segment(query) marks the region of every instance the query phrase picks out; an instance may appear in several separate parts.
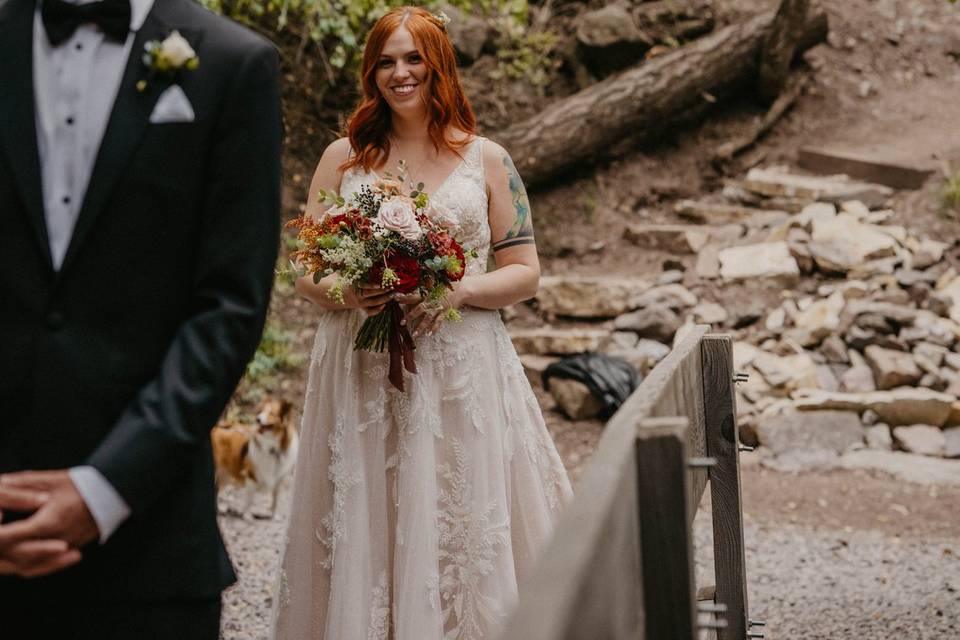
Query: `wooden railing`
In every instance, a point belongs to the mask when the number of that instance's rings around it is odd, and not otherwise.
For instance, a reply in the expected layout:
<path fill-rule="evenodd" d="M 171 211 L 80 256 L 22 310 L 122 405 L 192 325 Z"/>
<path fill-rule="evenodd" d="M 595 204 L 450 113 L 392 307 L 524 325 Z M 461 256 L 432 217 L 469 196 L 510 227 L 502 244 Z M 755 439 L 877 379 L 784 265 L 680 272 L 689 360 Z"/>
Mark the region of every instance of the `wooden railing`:
<path fill-rule="evenodd" d="M 701 633 L 725 640 L 742 640 L 763 635 L 749 630 L 738 462 L 738 440 L 733 388 L 732 345 L 729 337 L 707 334 L 707 327 L 697 326 L 658 364 L 610 421 L 576 489 L 574 500 L 559 517 L 555 534 L 529 580 L 522 584 L 519 604 L 507 624 L 501 640 L 694 640 Z M 709 481 L 711 496 L 716 587 L 700 586 L 709 601 L 698 601 L 694 574 L 692 522 Z"/>

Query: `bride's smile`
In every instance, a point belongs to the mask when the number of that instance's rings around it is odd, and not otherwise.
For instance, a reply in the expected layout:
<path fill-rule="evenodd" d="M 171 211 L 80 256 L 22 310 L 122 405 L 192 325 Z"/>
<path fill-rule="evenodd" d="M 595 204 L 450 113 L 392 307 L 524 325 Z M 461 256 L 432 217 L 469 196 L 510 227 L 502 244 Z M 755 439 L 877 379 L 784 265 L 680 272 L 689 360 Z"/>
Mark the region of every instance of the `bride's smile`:
<path fill-rule="evenodd" d="M 406 83 L 408 84 L 399 85 L 392 87 L 393 92 L 398 96 L 408 96 L 414 92 L 419 83 Z"/>

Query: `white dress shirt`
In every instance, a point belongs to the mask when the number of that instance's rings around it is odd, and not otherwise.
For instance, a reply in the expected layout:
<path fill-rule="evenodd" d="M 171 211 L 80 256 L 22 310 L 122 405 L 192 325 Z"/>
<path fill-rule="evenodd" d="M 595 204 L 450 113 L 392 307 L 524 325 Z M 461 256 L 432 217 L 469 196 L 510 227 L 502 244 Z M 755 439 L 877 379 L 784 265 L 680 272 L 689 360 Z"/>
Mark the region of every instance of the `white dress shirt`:
<path fill-rule="evenodd" d="M 45 219 L 54 269 L 59 270 L 63 262 L 88 185 L 96 158 L 131 50 L 135 33 L 146 19 L 154 0 L 131 0 L 131 31 L 124 44 L 110 40 L 93 24 L 81 24 L 70 38 L 57 47 L 50 46 L 42 20 L 39 1 L 35 12 L 33 34 L 33 73 L 35 116 Z M 99 471 L 89 466 L 70 468 L 69 475 L 84 500 L 99 528 L 102 544 L 130 514 L 129 506 Z M 79 5 L 93 0 L 67 0 Z"/>

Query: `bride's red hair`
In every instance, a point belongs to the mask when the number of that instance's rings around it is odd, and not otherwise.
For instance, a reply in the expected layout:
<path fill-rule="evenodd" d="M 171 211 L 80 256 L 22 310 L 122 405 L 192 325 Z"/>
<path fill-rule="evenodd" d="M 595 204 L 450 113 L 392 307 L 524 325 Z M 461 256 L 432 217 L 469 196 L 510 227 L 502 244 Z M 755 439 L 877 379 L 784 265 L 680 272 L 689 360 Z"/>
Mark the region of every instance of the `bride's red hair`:
<path fill-rule="evenodd" d="M 473 134 L 476 130 L 476 117 L 464 93 L 457 69 L 455 51 L 442 23 L 436 16 L 419 7 L 406 6 L 393 9 L 380 18 L 370 31 L 364 51 L 361 73 L 362 98 L 349 119 L 345 130 L 353 151 L 350 158 L 341 166 L 341 170 L 358 166 L 369 172 L 382 158 L 388 157 L 390 149 L 388 136 L 391 125 L 391 109 L 376 85 L 375 75 L 380 56 L 387 40 L 398 27 L 403 26 L 409 31 L 428 70 L 430 93 L 426 104 L 430 118 L 429 135 L 437 151 L 445 148 L 458 153 L 466 140 L 458 142 L 448 136 L 447 132 L 454 128 Z"/>

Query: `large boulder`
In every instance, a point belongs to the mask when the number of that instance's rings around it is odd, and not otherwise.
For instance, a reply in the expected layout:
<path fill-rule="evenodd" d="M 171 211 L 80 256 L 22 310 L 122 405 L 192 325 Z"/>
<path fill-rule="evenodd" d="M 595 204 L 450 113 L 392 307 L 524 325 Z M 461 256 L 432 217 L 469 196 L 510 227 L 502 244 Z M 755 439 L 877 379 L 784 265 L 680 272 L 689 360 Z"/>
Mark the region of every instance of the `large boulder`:
<path fill-rule="evenodd" d="M 946 446 L 946 439 L 943 432 L 940 428 L 927 425 L 900 426 L 893 429 L 893 439 L 899 448 L 907 452 L 939 457 L 944 454 Z"/>
<path fill-rule="evenodd" d="M 710 302 L 701 302 L 692 309 L 692 312 L 695 322 L 704 324 L 715 325 L 720 325 L 727 321 L 729 315 L 726 309 L 722 306 L 718 304 Z"/>
<path fill-rule="evenodd" d="M 691 292 L 680 284 L 668 284 L 655 287 L 641 294 L 636 300 L 637 308 L 644 308 L 654 306 L 666 306 L 676 311 L 695 306 L 699 299 Z"/>
<path fill-rule="evenodd" d="M 864 354 L 866 360 L 874 374 L 878 389 L 885 390 L 903 386 L 910 386 L 919 382 L 923 374 L 910 353 L 883 348 L 872 344 L 866 348 Z"/>
<path fill-rule="evenodd" d="M 586 12 L 580 17 L 577 23 L 576 39 L 585 64 L 595 75 L 602 76 L 634 64 L 643 58 L 644 54 L 653 46 L 654 42 L 636 26 L 630 13 L 624 8 L 618 5 L 609 5 L 600 9 Z"/>
<path fill-rule="evenodd" d="M 724 249 L 719 252 L 720 276 L 729 281 L 764 280 L 784 286 L 792 286 L 798 281 L 800 273 L 799 266 L 791 254 L 787 242 L 769 242 Z"/>
<path fill-rule="evenodd" d="M 447 27 L 448 34 L 461 63 L 469 65 L 479 58 L 485 46 L 491 39 L 495 32 L 491 25 L 482 18 L 448 4 L 439 6 L 451 19 Z"/>
<path fill-rule="evenodd" d="M 681 318 L 666 305 L 656 305 L 619 316 L 614 323 L 615 328 L 622 331 L 633 331 L 641 337 L 666 342 L 670 342 L 682 323 Z"/>
<path fill-rule="evenodd" d="M 805 309 L 794 314 L 794 320 L 795 328 L 788 332 L 789 336 L 803 346 L 808 347 L 816 345 L 840 328 L 842 313 L 846 302 L 841 291 L 836 291 L 828 297 L 815 302 Z"/>
<path fill-rule="evenodd" d="M 841 374 L 840 381 L 841 390 L 846 392 L 857 393 L 876 391 L 877 388 L 872 369 L 867 364 L 855 364 Z"/>
<path fill-rule="evenodd" d="M 877 423 L 865 427 L 865 439 L 868 448 L 888 451 L 892 449 L 893 443 L 891 431 L 888 425 L 881 423 Z"/>
<path fill-rule="evenodd" d="M 865 449 L 844 454 L 840 459 L 841 467 L 847 469 L 875 470 L 889 474 L 906 481 L 926 485 L 943 485 L 960 486 L 960 460 L 946 460 L 902 452 L 871 450 Z"/>
<path fill-rule="evenodd" d="M 771 387 L 780 391 L 779 395 L 786 395 L 795 390 L 805 388 L 822 389 L 821 375 L 817 364 L 808 352 L 796 353 L 783 356 L 778 356 L 772 353 L 761 351 L 754 358 L 751 364 L 764 378 Z"/>
<path fill-rule="evenodd" d="M 812 412 L 790 411 L 769 416 L 760 415 L 757 425 L 757 432 L 760 443 L 776 455 L 793 450 L 827 450 L 839 454 L 863 444 L 865 434 L 863 425 L 858 414 L 852 411 L 827 410 Z"/>
<path fill-rule="evenodd" d="M 944 430 L 943 432 L 945 439 L 944 457 L 951 458 L 960 458 L 960 427 L 952 427 Z"/>
<path fill-rule="evenodd" d="M 949 304 L 949 318 L 955 322 L 960 324 L 960 275 L 952 280 L 938 291 L 938 295 L 947 300 Z"/>
<path fill-rule="evenodd" d="M 824 270 L 845 272 L 870 261 L 895 255 L 898 245 L 897 241 L 879 227 L 862 223 L 850 214 L 842 213 L 828 219 L 818 219 L 813 221 L 812 239 L 810 248 L 815 260 Z"/>
<path fill-rule="evenodd" d="M 926 424 L 940 427 L 944 425 L 950 416 L 955 397 L 951 395 L 922 388 L 902 387 L 894 390 L 857 393 L 830 392 L 818 390 L 801 389 L 793 393 L 794 406 L 799 410 L 809 411 L 831 409 L 862 412 L 868 409 L 873 410 L 881 421 L 893 427 L 918 424 Z"/>
<path fill-rule="evenodd" d="M 543 276 L 540 280 L 540 286 L 535 298 L 542 313 L 553 315 L 583 318 L 612 318 L 641 306 L 639 299 L 651 286 L 650 282 L 638 278 L 620 277 L 549 276 Z"/>
<path fill-rule="evenodd" d="M 603 353 L 623 359 L 634 367 L 640 374 L 645 375 L 661 360 L 670 352 L 670 346 L 658 341 L 642 338 L 638 340 L 638 336 L 631 332 L 614 332 L 613 336 L 626 333 L 634 338 L 633 343 L 629 345 L 622 340 L 611 340 L 603 349 Z"/>
<path fill-rule="evenodd" d="M 604 407 L 603 403 L 593 395 L 586 385 L 576 380 L 556 378 L 549 379 L 550 393 L 567 416 L 574 420 L 586 419 L 596 416 L 603 411 Z"/>

